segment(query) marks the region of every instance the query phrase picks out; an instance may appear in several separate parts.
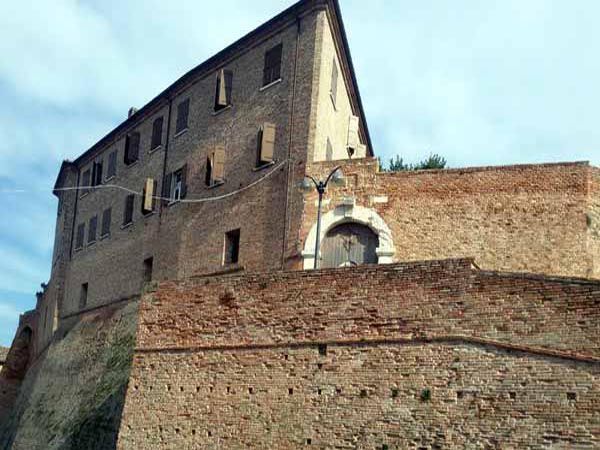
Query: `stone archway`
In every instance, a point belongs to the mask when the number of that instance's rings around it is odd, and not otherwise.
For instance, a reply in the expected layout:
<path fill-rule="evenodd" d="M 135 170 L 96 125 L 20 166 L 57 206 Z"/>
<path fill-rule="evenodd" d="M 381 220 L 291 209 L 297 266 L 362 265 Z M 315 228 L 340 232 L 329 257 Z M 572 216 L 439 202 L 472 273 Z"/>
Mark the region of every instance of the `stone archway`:
<path fill-rule="evenodd" d="M 381 264 L 392 263 L 395 252 L 391 231 L 379 214 L 373 209 L 351 204 L 349 205 L 340 205 L 333 209 L 322 215 L 321 224 L 321 230 L 320 243 L 323 239 L 332 228 L 345 223 L 355 223 L 364 225 L 371 229 L 377 236 L 378 240 L 378 246 L 375 251 L 377 258 L 377 263 Z M 306 270 L 314 268 L 314 260 L 315 256 L 314 251 L 316 235 L 316 220 L 310 230 L 304 244 L 303 259 L 303 268 Z"/>

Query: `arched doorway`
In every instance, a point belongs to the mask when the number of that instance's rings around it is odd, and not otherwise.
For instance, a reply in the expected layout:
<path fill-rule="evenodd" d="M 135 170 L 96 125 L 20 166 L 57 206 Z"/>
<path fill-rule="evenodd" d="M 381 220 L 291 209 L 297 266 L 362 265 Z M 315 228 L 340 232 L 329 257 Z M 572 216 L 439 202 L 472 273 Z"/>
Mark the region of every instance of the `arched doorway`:
<path fill-rule="evenodd" d="M 379 237 L 369 227 L 358 223 L 348 222 L 336 226 L 330 229 L 326 234 L 323 240 L 321 250 L 321 267 L 326 268 L 345 266 L 351 266 L 363 264 L 374 264 L 378 262 L 378 257 L 376 251 L 379 246 Z"/>

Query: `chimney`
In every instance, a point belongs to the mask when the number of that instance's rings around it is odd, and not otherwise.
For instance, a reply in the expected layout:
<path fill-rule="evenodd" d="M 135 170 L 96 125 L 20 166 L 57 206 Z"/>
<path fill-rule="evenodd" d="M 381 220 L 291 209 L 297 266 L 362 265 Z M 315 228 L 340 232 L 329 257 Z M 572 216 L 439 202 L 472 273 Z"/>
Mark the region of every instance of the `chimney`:
<path fill-rule="evenodd" d="M 135 114 L 138 110 L 136 107 L 131 107 L 130 109 L 129 107 L 128 114 L 128 118 L 129 118 Z"/>

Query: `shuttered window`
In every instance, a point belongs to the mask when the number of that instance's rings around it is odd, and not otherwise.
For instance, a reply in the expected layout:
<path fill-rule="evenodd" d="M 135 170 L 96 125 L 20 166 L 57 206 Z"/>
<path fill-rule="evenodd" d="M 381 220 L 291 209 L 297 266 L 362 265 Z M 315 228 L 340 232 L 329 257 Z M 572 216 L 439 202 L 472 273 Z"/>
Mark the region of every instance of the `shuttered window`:
<path fill-rule="evenodd" d="M 264 67 L 263 74 L 263 87 L 278 80 L 281 78 L 281 70 L 282 48 L 282 44 L 278 44 L 278 45 L 272 48 L 265 53 Z"/>
<path fill-rule="evenodd" d="M 115 150 L 109 154 L 108 161 L 108 165 L 107 169 L 106 178 L 107 180 L 112 178 L 116 176 L 117 154 L 117 150 Z"/>
<path fill-rule="evenodd" d="M 230 105 L 231 105 L 232 82 L 233 78 L 233 71 L 223 69 L 218 72 L 217 77 L 214 111 L 218 111 Z"/>
<path fill-rule="evenodd" d="M 143 193 L 143 200 L 141 203 L 141 209 L 143 214 L 147 214 L 155 210 L 156 200 L 155 196 L 157 183 L 153 178 L 147 178 L 144 186 Z"/>
<path fill-rule="evenodd" d="M 103 211 L 102 218 L 101 235 L 99 236 L 103 237 L 108 236 L 110 233 L 111 219 L 111 208 L 108 208 Z"/>
<path fill-rule="evenodd" d="M 90 220 L 89 222 L 88 233 L 88 244 L 92 243 L 96 241 L 97 227 L 97 216 L 93 216 Z"/>
<path fill-rule="evenodd" d="M 76 241 L 75 250 L 80 249 L 83 247 L 85 234 L 85 223 L 80 223 L 77 228 Z"/>
<path fill-rule="evenodd" d="M 138 132 L 132 132 L 126 136 L 124 158 L 124 164 L 129 165 L 137 161 L 139 157 L 140 133 Z"/>
<path fill-rule="evenodd" d="M 332 68 L 331 85 L 330 89 L 331 97 L 335 106 L 337 98 L 338 73 L 338 71 L 336 63 L 335 58 L 333 59 Z"/>
<path fill-rule="evenodd" d="M 274 158 L 274 153 L 276 130 L 276 126 L 271 123 L 264 123 L 259 131 L 258 136 L 257 167 L 271 163 Z"/>
<path fill-rule="evenodd" d="M 133 218 L 133 214 L 135 195 L 131 194 L 126 197 L 125 201 L 123 219 L 123 225 L 126 225 L 132 223 Z"/>
<path fill-rule="evenodd" d="M 99 159 L 99 161 L 94 162 L 92 168 L 92 180 L 91 185 L 93 186 L 97 186 L 101 184 L 102 184 L 103 165 L 103 161 Z"/>
<path fill-rule="evenodd" d="M 207 185 L 210 186 L 223 183 L 224 179 L 225 151 L 223 145 L 218 145 L 209 154 L 207 161 L 206 173 L 205 180 Z"/>
<path fill-rule="evenodd" d="M 360 144 L 359 131 L 359 117 L 351 115 L 349 119 L 348 134 L 348 138 L 347 140 L 348 144 L 348 148 L 356 151 Z"/>
<path fill-rule="evenodd" d="M 87 169 L 83 172 L 80 185 L 80 195 L 82 196 L 88 193 L 89 193 L 89 188 L 91 184 L 91 173 L 90 169 Z"/>
<path fill-rule="evenodd" d="M 154 120 L 153 125 L 151 144 L 151 150 L 158 148 L 162 143 L 163 118 L 162 116 Z"/>
<path fill-rule="evenodd" d="M 189 109 L 190 99 L 188 98 L 179 103 L 177 110 L 176 135 L 177 134 L 188 128 L 188 123 Z"/>

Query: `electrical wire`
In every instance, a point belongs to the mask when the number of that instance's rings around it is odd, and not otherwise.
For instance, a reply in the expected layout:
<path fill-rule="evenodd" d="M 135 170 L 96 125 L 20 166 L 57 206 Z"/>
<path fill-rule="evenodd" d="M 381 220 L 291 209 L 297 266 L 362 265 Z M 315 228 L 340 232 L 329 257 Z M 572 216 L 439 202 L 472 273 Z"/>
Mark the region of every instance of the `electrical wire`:
<path fill-rule="evenodd" d="M 231 192 L 217 196 L 211 197 L 196 198 L 189 199 L 185 198 L 177 200 L 181 203 L 200 203 L 221 200 L 233 196 L 251 188 L 265 180 L 271 176 L 278 169 L 285 164 L 287 160 L 284 160 L 276 165 L 267 173 L 253 182 L 243 187 Z M 100 184 L 102 185 L 90 186 L 84 186 L 57 188 L 52 191 L 64 191 L 98 189 L 118 189 L 139 196 L 143 196 L 143 192 L 138 191 L 115 184 Z M 28 193 L 29 191 L 25 189 L 1 189 L 0 193 Z M 156 196 L 152 196 L 152 198 L 157 200 L 172 201 L 173 199 L 169 197 Z"/>

